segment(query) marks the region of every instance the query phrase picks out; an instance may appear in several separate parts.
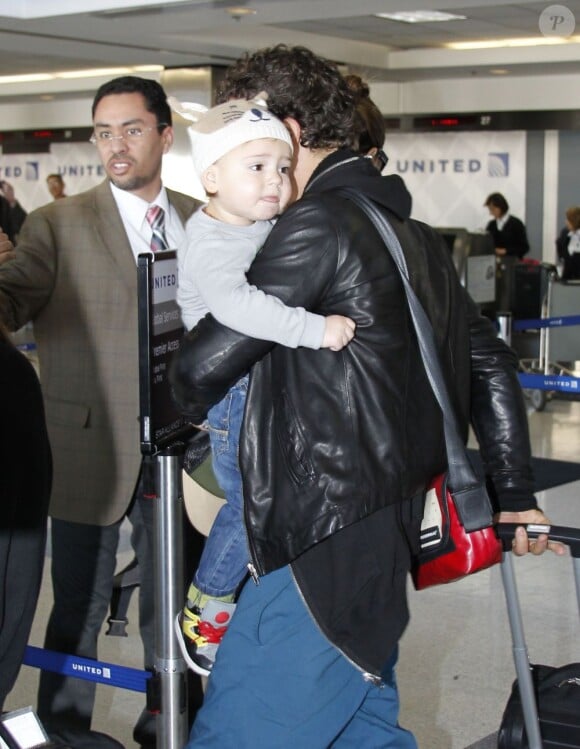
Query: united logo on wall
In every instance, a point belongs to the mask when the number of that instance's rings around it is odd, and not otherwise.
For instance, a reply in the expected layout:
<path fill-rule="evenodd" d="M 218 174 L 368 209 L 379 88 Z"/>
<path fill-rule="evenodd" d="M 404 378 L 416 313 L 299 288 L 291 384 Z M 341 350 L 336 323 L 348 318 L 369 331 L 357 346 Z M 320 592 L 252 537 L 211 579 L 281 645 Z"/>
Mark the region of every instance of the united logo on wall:
<path fill-rule="evenodd" d="M 64 178 L 66 195 L 73 195 L 95 186 L 104 179 L 105 173 L 95 149 L 90 143 L 51 144 L 50 153 L 34 154 L 18 154 L 2 156 L 0 160 L 0 178 L 6 180 L 14 187 L 17 199 L 28 212 L 52 201 L 45 179 L 49 174 L 58 173 Z"/>
<path fill-rule="evenodd" d="M 413 198 L 412 216 L 434 226 L 447 227 L 463 227 L 473 231 L 484 228 L 491 217 L 483 204 L 488 195 L 493 192 L 502 192 L 510 206 L 510 212 L 525 221 L 526 135 L 524 131 L 504 132 L 476 132 L 387 134 L 385 149 L 389 156 L 389 163 L 385 172 L 399 174 L 404 180 Z"/>

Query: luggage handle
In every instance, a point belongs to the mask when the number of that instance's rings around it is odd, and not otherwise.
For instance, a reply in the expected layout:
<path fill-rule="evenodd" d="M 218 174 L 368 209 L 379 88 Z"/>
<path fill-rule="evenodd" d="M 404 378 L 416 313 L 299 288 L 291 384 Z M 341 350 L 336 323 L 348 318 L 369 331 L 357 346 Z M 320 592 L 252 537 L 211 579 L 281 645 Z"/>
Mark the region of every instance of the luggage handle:
<path fill-rule="evenodd" d="M 580 606 L 580 529 L 548 524 L 520 524 L 500 523 L 495 526 L 496 531 L 504 546 L 504 552 L 501 565 L 502 578 L 512 638 L 514 663 L 516 671 L 529 749 L 542 749 L 543 745 L 540 729 L 539 719 L 530 663 L 526 644 L 512 558 L 510 551 L 516 528 L 523 525 L 531 538 L 536 538 L 541 534 L 547 533 L 551 539 L 569 546 L 573 561 L 577 598 Z"/>
<path fill-rule="evenodd" d="M 528 524 L 524 526 L 528 534 L 532 538 L 536 538 L 541 534 L 547 533 L 550 537 L 550 540 L 562 543 L 570 547 L 571 554 L 575 559 L 580 558 L 580 529 L 570 527 L 546 524 Z M 511 550 L 511 542 L 514 537 L 516 528 L 523 524 L 502 523 L 496 524 L 496 531 L 499 537 L 503 541 L 504 550 Z"/>

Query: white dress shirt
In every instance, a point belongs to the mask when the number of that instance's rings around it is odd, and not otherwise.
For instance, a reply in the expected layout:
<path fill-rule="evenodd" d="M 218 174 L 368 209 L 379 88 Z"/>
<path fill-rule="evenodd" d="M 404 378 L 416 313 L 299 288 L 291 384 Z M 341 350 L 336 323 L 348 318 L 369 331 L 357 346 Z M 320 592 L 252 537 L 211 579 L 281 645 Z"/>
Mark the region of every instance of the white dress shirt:
<path fill-rule="evenodd" d="M 507 222 L 510 217 L 509 211 L 502 215 L 504 216 L 502 216 L 498 218 L 496 218 L 496 225 L 498 230 L 501 231 Z"/>
<path fill-rule="evenodd" d="M 568 250 L 570 254 L 580 253 L 580 229 L 569 233 L 569 237 Z"/>
<path fill-rule="evenodd" d="M 151 252 L 150 244 L 152 235 L 152 229 L 146 218 L 147 209 L 152 205 L 159 205 L 165 212 L 165 233 L 170 250 L 185 246 L 186 238 L 185 229 L 175 209 L 169 202 L 166 190 L 163 186 L 157 197 L 149 203 L 131 192 L 121 189 L 110 183 L 112 193 L 121 216 L 136 262 L 139 254 Z"/>

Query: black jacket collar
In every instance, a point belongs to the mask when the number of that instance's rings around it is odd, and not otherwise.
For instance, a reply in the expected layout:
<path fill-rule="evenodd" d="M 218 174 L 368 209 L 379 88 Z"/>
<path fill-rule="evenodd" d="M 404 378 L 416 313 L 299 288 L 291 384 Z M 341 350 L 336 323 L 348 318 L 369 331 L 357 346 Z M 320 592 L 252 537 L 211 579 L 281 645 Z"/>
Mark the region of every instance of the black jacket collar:
<path fill-rule="evenodd" d="M 313 172 L 304 192 L 323 192 L 345 186 L 349 186 L 358 189 L 379 205 L 389 210 L 402 220 L 410 218 L 412 203 L 412 198 L 403 181 L 398 175 L 381 176 L 369 159 L 359 156 L 349 149 L 341 149 L 334 152 L 325 158 Z"/>

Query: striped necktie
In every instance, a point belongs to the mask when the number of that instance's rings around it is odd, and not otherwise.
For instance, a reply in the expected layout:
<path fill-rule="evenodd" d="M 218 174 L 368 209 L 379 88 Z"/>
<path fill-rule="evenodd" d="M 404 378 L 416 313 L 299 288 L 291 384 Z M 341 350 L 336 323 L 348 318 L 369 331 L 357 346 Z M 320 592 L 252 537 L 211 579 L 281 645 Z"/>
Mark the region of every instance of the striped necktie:
<path fill-rule="evenodd" d="M 147 220 L 151 226 L 152 230 L 152 234 L 150 246 L 152 251 L 155 252 L 168 249 L 168 245 L 165 233 L 165 212 L 159 205 L 152 205 L 147 209 L 146 216 Z"/>

